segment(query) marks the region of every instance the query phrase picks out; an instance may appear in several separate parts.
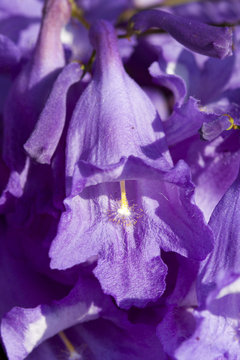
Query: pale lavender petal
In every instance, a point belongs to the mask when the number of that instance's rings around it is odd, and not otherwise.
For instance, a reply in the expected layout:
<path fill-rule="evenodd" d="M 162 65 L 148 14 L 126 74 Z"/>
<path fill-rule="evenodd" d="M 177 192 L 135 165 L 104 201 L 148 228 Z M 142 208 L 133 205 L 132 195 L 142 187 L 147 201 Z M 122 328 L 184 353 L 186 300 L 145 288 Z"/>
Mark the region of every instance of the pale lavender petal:
<path fill-rule="evenodd" d="M 164 279 L 166 274 L 165 266 L 161 261 L 159 247 L 167 251 L 173 251 L 194 259 L 203 259 L 211 249 L 211 231 L 206 228 L 202 215 L 195 205 L 191 203 L 192 192 L 189 184 L 181 184 L 184 167 L 180 165 L 166 174 L 166 181 L 161 181 L 155 170 L 148 167 L 148 180 L 143 179 L 147 168 L 140 165 L 134 167 L 130 167 L 131 171 L 124 173 L 132 180 L 126 180 L 130 204 L 134 204 L 133 217 L 126 228 L 121 223 L 117 224 L 117 208 L 119 204 L 119 182 L 103 183 L 93 186 L 88 186 L 78 195 L 65 200 L 66 209 L 61 218 L 57 235 L 51 245 L 50 251 L 51 263 L 51 268 L 65 269 L 93 258 L 98 259 L 98 263 L 95 273 L 99 279 L 105 292 L 114 296 L 121 307 L 128 307 L 132 305 L 143 306 L 151 299 L 150 293 L 154 301 L 165 289 Z M 134 174 L 137 181 L 132 181 Z M 139 277 L 140 272 L 146 274 Z M 197 226 L 198 234 L 194 233 Z"/>
<path fill-rule="evenodd" d="M 65 61 L 62 45 L 60 39 L 60 32 L 63 25 L 68 21 L 70 14 L 70 8 L 67 0 L 56 1 L 50 0 L 46 4 L 46 9 L 35 50 L 32 59 L 22 71 L 13 85 L 10 93 L 6 102 L 4 117 L 4 128 L 3 155 L 4 159 L 10 168 L 16 170 L 22 170 L 26 155 L 23 150 L 22 146 L 27 139 L 34 126 L 39 114 L 42 109 L 52 83 L 55 76 L 54 72 L 60 67 L 64 65 Z M 16 128 L 19 128 L 16 134 Z"/>
<path fill-rule="evenodd" d="M 53 86 L 52 92 L 50 94 L 46 104 L 32 133 L 30 137 L 27 141 L 24 146 L 29 155 L 40 163 L 45 164 L 49 164 L 58 144 L 64 127 L 67 109 L 66 106 L 68 91 L 71 85 L 80 80 L 82 72 L 80 66 L 76 63 L 72 63 L 65 67 L 56 80 Z M 49 138 L 48 134 L 52 134 Z"/>

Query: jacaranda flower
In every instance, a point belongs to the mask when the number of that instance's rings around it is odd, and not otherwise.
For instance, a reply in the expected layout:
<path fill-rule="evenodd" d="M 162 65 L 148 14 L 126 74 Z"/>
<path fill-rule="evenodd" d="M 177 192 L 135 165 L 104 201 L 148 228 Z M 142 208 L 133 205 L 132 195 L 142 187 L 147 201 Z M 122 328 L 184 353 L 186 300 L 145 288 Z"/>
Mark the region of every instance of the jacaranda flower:
<path fill-rule="evenodd" d="M 64 202 L 66 209 L 61 218 L 57 235 L 50 248 L 51 268 L 65 269 L 98 256 L 98 264 L 94 271 L 105 292 L 113 295 L 121 306 L 127 308 L 132 305 L 143 306 L 150 301 L 156 300 L 164 291 L 167 269 L 160 256 L 160 247 L 166 251 L 174 251 L 188 257 L 200 260 L 204 258 L 211 249 L 211 233 L 204 223 L 201 214 L 191 201 L 193 190 L 187 165 L 180 161 L 174 169 L 166 145 L 160 118 L 150 101 L 141 89 L 125 72 L 119 56 L 115 32 L 110 23 L 100 21 L 91 28 L 90 36 L 97 53 L 96 66 L 93 79 L 80 98 L 73 115 L 68 131 L 66 161 L 66 187 L 68 196 Z M 175 208 L 173 216 L 170 207 Z"/>

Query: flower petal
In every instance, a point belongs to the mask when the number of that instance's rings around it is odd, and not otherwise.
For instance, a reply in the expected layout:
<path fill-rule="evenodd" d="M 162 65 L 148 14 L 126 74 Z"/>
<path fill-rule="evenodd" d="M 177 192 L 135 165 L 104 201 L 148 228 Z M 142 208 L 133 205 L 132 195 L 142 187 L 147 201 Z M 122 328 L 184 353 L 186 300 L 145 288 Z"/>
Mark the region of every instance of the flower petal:
<path fill-rule="evenodd" d="M 65 122 L 67 108 L 66 110 L 67 93 L 71 85 L 80 80 L 82 71 L 78 64 L 74 63 L 71 63 L 63 69 L 54 83 L 52 91 L 50 94 L 46 104 L 34 129 L 30 137 L 27 141 L 24 146 L 29 155 L 40 163 L 45 164 L 49 164 L 52 156 L 57 146 L 61 136 Z M 51 137 L 47 136 L 51 132 Z"/>
<path fill-rule="evenodd" d="M 133 23 L 134 29 L 144 31 L 152 27 L 157 27 L 166 31 L 178 41 L 185 46 L 193 51 L 209 56 L 223 58 L 232 54 L 232 32 L 230 28 L 221 28 L 212 26 L 181 16 L 158 10 L 146 10 L 134 15 L 131 21 Z"/>
<path fill-rule="evenodd" d="M 157 333 L 160 338 L 164 348 L 168 355 L 173 356 L 177 359 L 182 360 L 190 358 L 196 360 L 207 358 L 210 359 L 237 359 L 240 349 L 240 339 L 239 334 L 240 316 L 240 281 L 239 274 L 226 274 L 222 279 L 218 278 L 218 283 L 215 289 L 208 295 L 207 308 L 200 311 L 189 308 L 170 308 L 162 322 L 158 325 Z"/>
<path fill-rule="evenodd" d="M 128 309 L 132 306 L 144 307 L 150 301 L 154 301 L 161 296 L 165 289 L 165 280 L 167 272 L 167 267 L 163 262 L 160 255 L 160 250 L 154 239 L 149 237 L 147 241 L 147 246 L 136 246 L 137 240 L 130 231 L 126 231 L 125 236 L 125 242 L 123 243 L 117 238 L 109 245 L 109 249 L 106 248 L 100 252 L 98 264 L 94 271 L 97 278 L 98 278 L 105 293 L 110 294 L 116 299 L 118 305 L 122 308 Z M 110 239 L 111 234 L 109 231 L 108 235 Z"/>
<path fill-rule="evenodd" d="M 168 74 L 162 70 L 159 63 L 155 62 L 150 66 L 149 71 L 150 73 L 153 78 L 154 82 L 159 85 L 162 86 L 166 87 L 173 92 L 175 99 L 175 103 L 179 106 L 182 104 L 186 95 L 186 86 L 184 81 L 181 77 L 176 75 Z"/>
<path fill-rule="evenodd" d="M 219 270 L 240 272 L 240 267 L 239 238 L 238 213 L 240 206 L 240 174 L 238 177 L 220 201 L 214 210 L 210 219 L 209 224 L 213 231 L 215 238 L 215 243 L 213 252 L 209 255 L 202 265 L 200 275 L 198 289 L 199 297 L 202 303 L 204 301 L 210 289 L 214 287 L 216 283 Z"/>

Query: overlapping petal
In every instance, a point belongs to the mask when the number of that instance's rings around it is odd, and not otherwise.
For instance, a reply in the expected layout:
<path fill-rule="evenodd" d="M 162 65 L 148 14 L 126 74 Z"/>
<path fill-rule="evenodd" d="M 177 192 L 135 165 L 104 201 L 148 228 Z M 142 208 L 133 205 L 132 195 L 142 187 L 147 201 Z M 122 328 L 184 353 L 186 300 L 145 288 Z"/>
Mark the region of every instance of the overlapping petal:
<path fill-rule="evenodd" d="M 239 238 L 238 213 L 240 197 L 239 188 L 240 177 L 238 176 L 236 180 L 229 189 L 220 201 L 214 210 L 210 219 L 209 223 L 215 235 L 215 243 L 213 252 L 209 256 L 202 265 L 200 276 L 198 289 L 199 293 L 199 297 L 203 302 L 206 297 L 207 292 L 215 285 L 218 275 L 220 271 L 233 271 L 238 272 L 240 271 L 239 250 Z"/>
<path fill-rule="evenodd" d="M 71 63 L 63 69 L 54 83 L 52 91 L 42 112 L 34 130 L 30 137 L 27 141 L 24 146 L 29 155 L 40 163 L 49 164 L 52 156 L 60 140 L 66 119 L 67 107 L 66 109 L 67 95 L 68 91 L 71 85 L 79 81 L 82 73 L 81 69 L 77 63 Z M 46 136 L 50 133 L 51 137 Z"/>
<path fill-rule="evenodd" d="M 150 28 L 155 27 L 160 28 L 166 31 L 178 41 L 185 46 L 193 51 L 209 56 L 223 58 L 232 54 L 232 32 L 230 28 L 220 28 L 211 26 L 198 21 L 187 18 L 182 16 L 171 14 L 167 12 L 158 10 L 146 10 L 134 15 L 131 21 L 135 30 L 145 31 Z"/>
<path fill-rule="evenodd" d="M 217 279 L 216 288 L 209 293 L 206 308 L 200 310 L 196 310 L 192 308 L 170 308 L 162 322 L 158 325 L 157 333 L 161 340 L 165 351 L 170 355 L 179 360 L 185 360 L 186 358 L 199 359 L 207 358 L 213 360 L 220 358 L 232 360 L 237 359 L 240 350 L 239 327 L 240 320 L 239 313 L 239 299 L 240 293 L 239 278 L 239 274 L 224 273 Z"/>
<path fill-rule="evenodd" d="M 46 4 L 46 9 L 38 39 L 32 58 L 26 65 L 13 84 L 6 101 L 4 112 L 3 158 L 11 171 L 9 179 L 1 198 L 1 204 L 4 211 L 8 199 L 12 197 L 21 197 L 30 171 L 36 172 L 25 152 L 23 146 L 33 129 L 46 100 L 59 68 L 64 65 L 65 59 L 62 45 L 60 39 L 60 33 L 62 28 L 66 23 L 70 16 L 70 5 L 67 0 L 55 1 L 49 0 Z M 48 173 L 47 177 L 49 178 L 49 170 L 45 169 L 42 174 Z M 48 54 L 51 48 L 51 55 Z"/>

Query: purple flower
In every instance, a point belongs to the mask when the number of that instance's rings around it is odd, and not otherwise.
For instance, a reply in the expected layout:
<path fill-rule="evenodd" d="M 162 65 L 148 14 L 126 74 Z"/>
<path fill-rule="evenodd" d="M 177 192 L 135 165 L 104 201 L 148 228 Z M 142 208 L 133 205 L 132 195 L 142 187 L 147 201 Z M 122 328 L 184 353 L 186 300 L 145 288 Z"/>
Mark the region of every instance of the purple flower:
<path fill-rule="evenodd" d="M 134 29 L 139 31 L 144 31 L 150 28 L 155 27 L 160 28 L 166 31 L 178 41 L 188 48 L 196 52 L 209 56 L 223 58 L 232 54 L 232 33 L 230 28 L 219 28 L 208 25 L 195 20 L 190 19 L 158 10 L 146 10 L 148 11 L 143 11 L 137 14 L 131 19 Z"/>
<path fill-rule="evenodd" d="M 173 169 L 162 130 L 160 118 L 147 96 L 124 71 L 116 45 L 116 36 L 110 23 L 100 21 L 93 26 L 90 34 L 92 42 L 97 52 L 96 66 L 92 81 L 80 98 L 73 115 L 69 128 L 67 139 L 66 183 L 68 196 L 64 202 L 67 211 L 62 215 L 58 229 L 58 233 L 51 246 L 50 253 L 52 268 L 65 269 L 88 260 L 93 257 L 98 257 L 98 264 L 94 271 L 105 292 L 113 295 L 121 306 L 127 308 L 132 305 L 143 306 L 148 302 L 156 299 L 164 292 L 167 269 L 160 256 L 160 247 L 166 251 L 173 251 L 195 259 L 203 259 L 211 249 L 211 234 L 204 223 L 201 214 L 191 201 L 193 191 L 187 167 L 182 161 Z M 173 215 L 171 208 L 175 209 Z"/>

